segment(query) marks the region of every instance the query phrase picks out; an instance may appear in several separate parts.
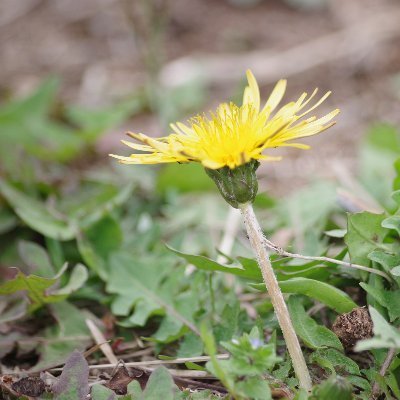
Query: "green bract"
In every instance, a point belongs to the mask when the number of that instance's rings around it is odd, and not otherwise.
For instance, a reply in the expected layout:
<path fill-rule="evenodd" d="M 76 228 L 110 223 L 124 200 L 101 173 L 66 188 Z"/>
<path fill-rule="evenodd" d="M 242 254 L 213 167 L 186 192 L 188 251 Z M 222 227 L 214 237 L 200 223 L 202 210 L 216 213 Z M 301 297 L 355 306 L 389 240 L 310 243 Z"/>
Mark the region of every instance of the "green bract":
<path fill-rule="evenodd" d="M 256 175 L 256 171 L 260 163 L 255 160 L 251 161 L 238 167 L 231 169 L 229 167 L 225 167 L 218 169 L 211 169 L 205 168 L 206 173 L 213 179 L 224 199 L 234 208 L 239 208 L 240 204 L 252 203 L 253 202 L 258 191 L 258 183 Z"/>

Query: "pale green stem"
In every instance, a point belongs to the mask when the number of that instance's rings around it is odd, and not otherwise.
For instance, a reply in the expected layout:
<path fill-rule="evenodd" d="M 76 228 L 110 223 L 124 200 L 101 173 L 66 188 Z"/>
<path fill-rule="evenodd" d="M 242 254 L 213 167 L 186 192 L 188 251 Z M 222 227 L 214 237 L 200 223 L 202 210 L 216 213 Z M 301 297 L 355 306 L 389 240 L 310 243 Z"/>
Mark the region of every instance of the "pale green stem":
<path fill-rule="evenodd" d="M 270 261 L 268 253 L 264 245 L 265 239 L 251 204 L 247 203 L 239 206 L 242 213 L 251 246 L 256 255 L 265 285 L 267 289 L 286 343 L 287 348 L 292 361 L 293 367 L 301 387 L 309 392 L 312 388 L 312 383 L 308 369 L 301 349 L 300 344 L 293 327 L 288 310 Z"/>

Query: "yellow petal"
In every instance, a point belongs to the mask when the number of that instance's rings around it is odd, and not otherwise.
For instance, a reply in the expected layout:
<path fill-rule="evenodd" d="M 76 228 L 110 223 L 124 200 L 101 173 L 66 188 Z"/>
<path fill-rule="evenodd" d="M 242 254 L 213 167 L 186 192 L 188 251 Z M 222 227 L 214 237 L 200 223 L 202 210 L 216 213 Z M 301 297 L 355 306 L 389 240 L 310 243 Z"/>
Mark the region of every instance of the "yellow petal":
<path fill-rule="evenodd" d="M 282 156 L 270 156 L 261 154 L 257 159 L 267 161 L 278 161 L 282 160 Z"/>
<path fill-rule="evenodd" d="M 201 160 L 202 165 L 207 168 L 212 169 L 218 169 L 224 166 L 224 164 L 220 162 L 217 162 L 213 160 L 209 159 L 205 159 Z"/>
<path fill-rule="evenodd" d="M 146 145 L 142 145 L 138 144 L 123 140 L 120 141 L 127 146 L 136 150 L 149 152 L 153 152 L 155 150 L 151 147 Z"/>
<path fill-rule="evenodd" d="M 247 70 L 246 73 L 247 78 L 250 90 L 249 91 L 250 94 L 247 96 L 251 96 L 252 100 L 252 102 L 257 111 L 259 111 L 260 107 L 260 94 L 258 85 L 256 80 L 253 74 L 250 70 Z"/>
<path fill-rule="evenodd" d="M 184 124 L 180 122 L 176 122 L 178 123 L 176 124 L 179 129 L 187 135 L 189 136 L 193 136 L 194 134 L 193 130 L 188 127 Z"/>
<path fill-rule="evenodd" d="M 125 161 L 128 162 L 130 161 L 130 157 L 126 157 L 113 154 L 109 154 L 109 156 L 117 159 L 121 161 Z"/>
<path fill-rule="evenodd" d="M 327 97 L 329 97 L 331 93 L 331 91 L 328 91 L 317 103 L 306 111 L 302 113 L 302 114 L 298 116 L 301 117 L 307 114 L 312 111 L 325 101 Z M 310 101 L 313 96 L 311 96 L 307 102 L 303 103 L 302 108 Z M 316 93 L 317 89 L 313 92 Z"/>
<path fill-rule="evenodd" d="M 251 104 L 253 102 L 252 99 L 251 90 L 249 86 L 246 86 L 244 92 L 243 96 L 243 100 L 242 104 L 244 105 Z"/>
<path fill-rule="evenodd" d="M 168 146 L 165 142 L 164 144 L 161 140 L 164 138 L 154 139 L 141 133 L 127 132 L 127 134 L 135 139 L 144 143 L 161 152 L 168 152 Z"/>
<path fill-rule="evenodd" d="M 276 146 L 283 147 L 292 147 L 301 149 L 306 150 L 310 149 L 310 146 L 305 144 L 297 143 L 281 143 L 283 144 L 279 144 Z"/>
<path fill-rule="evenodd" d="M 283 79 L 279 81 L 278 81 L 273 90 L 264 107 L 263 110 L 265 110 L 268 108 L 271 113 L 278 105 L 282 99 L 286 90 L 287 81 Z"/>

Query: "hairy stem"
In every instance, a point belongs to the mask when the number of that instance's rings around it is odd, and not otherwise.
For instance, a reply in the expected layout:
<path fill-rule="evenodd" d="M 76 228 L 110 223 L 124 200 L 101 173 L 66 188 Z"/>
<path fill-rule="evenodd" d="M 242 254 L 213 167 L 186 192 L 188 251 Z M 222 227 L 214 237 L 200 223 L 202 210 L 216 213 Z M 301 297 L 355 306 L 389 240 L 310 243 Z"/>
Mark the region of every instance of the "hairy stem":
<path fill-rule="evenodd" d="M 263 278 L 265 285 L 267 289 L 286 343 L 289 354 L 292 360 L 293 366 L 301 387 L 307 391 L 311 391 L 312 383 L 298 339 L 294 330 L 284 298 L 280 289 L 274 272 L 271 265 L 268 253 L 265 247 L 265 239 L 258 222 L 251 204 L 247 203 L 239 206 L 242 213 L 251 246 L 257 257 L 257 259 Z"/>
<path fill-rule="evenodd" d="M 307 256 L 299 254 L 289 252 L 281 248 L 270 241 L 264 237 L 264 245 L 281 256 L 296 258 L 312 261 L 318 261 L 327 262 L 347 267 L 365 271 L 371 273 L 382 276 L 383 277 L 390 282 L 392 280 L 385 272 L 375 269 L 357 264 L 350 263 L 345 261 L 335 259 L 323 256 Z"/>

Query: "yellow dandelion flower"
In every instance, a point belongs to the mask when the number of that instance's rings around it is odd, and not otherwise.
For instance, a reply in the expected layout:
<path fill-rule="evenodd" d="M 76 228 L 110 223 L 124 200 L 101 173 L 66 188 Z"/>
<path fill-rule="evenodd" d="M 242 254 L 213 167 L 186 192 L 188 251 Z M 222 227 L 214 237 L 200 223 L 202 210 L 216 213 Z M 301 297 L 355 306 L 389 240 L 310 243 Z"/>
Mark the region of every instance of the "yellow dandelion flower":
<path fill-rule="evenodd" d="M 281 157 L 273 157 L 263 154 L 266 149 L 287 146 L 308 149 L 308 145 L 291 141 L 320 133 L 335 124 L 332 119 L 339 113 L 338 108 L 320 118 L 313 116 L 304 118 L 320 105 L 330 95 L 329 91 L 313 105 L 306 108 L 317 93 L 317 89 L 308 97 L 307 93 L 303 93 L 297 101 L 288 103 L 275 112 L 284 95 L 286 88 L 286 80 L 281 80 L 277 83 L 265 105 L 261 109 L 259 88 L 253 73 L 249 69 L 247 73 L 248 85 L 245 89 L 242 106 L 238 106 L 233 103 L 223 103 L 208 117 L 204 115 L 198 115 L 190 119 L 187 124 L 179 123 L 171 124 L 172 134 L 159 138 L 152 138 L 141 133 L 128 132 L 129 136 L 144 144 L 121 141 L 126 145 L 141 153 L 135 153 L 127 157 L 110 154 L 124 164 L 150 164 L 180 162 L 199 162 L 208 169 L 216 169 L 227 167 L 234 169 L 253 160 L 279 160 Z"/>

